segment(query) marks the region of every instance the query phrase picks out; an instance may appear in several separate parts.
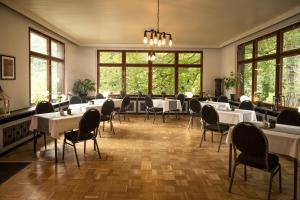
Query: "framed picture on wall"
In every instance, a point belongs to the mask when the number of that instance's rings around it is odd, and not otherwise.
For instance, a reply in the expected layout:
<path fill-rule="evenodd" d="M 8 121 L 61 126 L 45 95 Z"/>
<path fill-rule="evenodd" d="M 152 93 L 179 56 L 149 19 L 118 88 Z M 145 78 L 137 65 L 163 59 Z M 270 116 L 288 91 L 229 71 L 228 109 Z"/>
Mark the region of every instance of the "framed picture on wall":
<path fill-rule="evenodd" d="M 15 57 L 11 56 L 1 55 L 1 79 L 4 80 L 15 80 L 16 78 L 15 60 Z"/>

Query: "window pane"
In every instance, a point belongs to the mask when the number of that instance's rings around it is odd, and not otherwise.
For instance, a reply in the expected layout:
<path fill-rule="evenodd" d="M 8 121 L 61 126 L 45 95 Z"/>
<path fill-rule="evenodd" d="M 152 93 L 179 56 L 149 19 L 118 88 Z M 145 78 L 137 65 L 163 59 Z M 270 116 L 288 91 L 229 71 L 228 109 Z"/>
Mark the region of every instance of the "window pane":
<path fill-rule="evenodd" d="M 122 53 L 120 52 L 100 52 L 99 61 L 101 63 L 121 63 L 122 61 Z"/>
<path fill-rule="evenodd" d="M 256 95 L 260 101 L 266 102 L 269 103 L 273 103 L 273 97 L 275 94 L 275 74 L 276 64 L 275 60 L 268 60 L 266 61 L 262 61 L 257 63 L 257 91 Z"/>
<path fill-rule="evenodd" d="M 155 95 L 159 95 L 163 92 L 164 92 L 168 95 L 174 95 L 174 68 L 172 67 L 153 67 L 152 88 L 152 93 Z"/>
<path fill-rule="evenodd" d="M 99 74 L 100 72 L 100 77 L 99 92 L 103 92 L 106 91 L 111 92 L 115 94 L 119 94 L 122 89 L 121 84 L 122 86 L 122 71 L 121 67 L 100 67 Z"/>
<path fill-rule="evenodd" d="M 294 29 L 290 31 L 285 32 L 283 35 L 283 51 L 291 50 L 295 49 L 299 49 L 300 47 L 300 27 L 295 29 Z"/>
<path fill-rule="evenodd" d="M 199 53 L 179 53 L 179 64 L 201 64 L 201 54 Z"/>
<path fill-rule="evenodd" d="M 36 102 L 48 99 L 48 95 L 47 78 L 47 60 L 39 58 L 33 57 L 31 57 L 31 103 L 36 103 Z"/>
<path fill-rule="evenodd" d="M 274 37 L 271 37 L 258 41 L 257 50 L 257 56 L 260 57 L 258 56 L 263 56 L 272 54 L 276 53 L 276 36 L 272 36 Z"/>
<path fill-rule="evenodd" d="M 239 47 L 239 60 L 244 60 L 253 58 L 253 43 L 251 43 L 249 44 L 243 45 Z"/>
<path fill-rule="evenodd" d="M 173 53 L 155 53 L 156 58 L 153 63 L 156 64 L 174 64 L 175 62 L 175 54 Z"/>
<path fill-rule="evenodd" d="M 52 95 L 52 99 L 56 99 L 57 97 L 57 95 L 59 95 L 63 94 L 63 63 L 52 61 L 51 64 L 51 83 Z"/>
<path fill-rule="evenodd" d="M 148 94 L 148 68 L 146 67 L 127 67 L 126 70 L 126 88 L 127 94 L 137 94 L 137 92 L 140 92 L 145 95 L 146 94 Z"/>
<path fill-rule="evenodd" d="M 126 63 L 129 64 L 147 64 L 148 62 L 148 58 L 147 60 L 148 54 L 149 53 L 141 52 L 143 53 L 139 52 L 127 52 L 126 55 Z"/>
<path fill-rule="evenodd" d="M 191 92 L 195 95 L 200 95 L 200 83 L 201 73 L 200 68 L 190 68 L 179 67 L 178 72 L 178 76 L 179 80 L 178 85 L 179 88 L 178 89 L 179 93 L 185 94 L 187 92 Z"/>
<path fill-rule="evenodd" d="M 243 64 L 239 66 L 239 72 L 241 76 L 240 87 L 240 95 L 245 95 L 251 98 L 252 94 L 252 64 L 250 63 L 246 64 Z"/>
<path fill-rule="evenodd" d="M 30 32 L 30 51 L 32 51 L 47 55 L 48 55 L 48 45 L 47 38 L 44 37 L 33 32 Z"/>
<path fill-rule="evenodd" d="M 282 90 L 282 95 L 285 96 L 285 106 L 292 107 L 298 107 L 300 104 L 300 55 L 295 56 L 287 57 L 283 59 L 282 80 L 281 88 Z"/>
<path fill-rule="evenodd" d="M 51 41 L 51 56 L 54 57 L 64 59 L 64 45 L 63 45 L 60 43 L 53 41 Z"/>

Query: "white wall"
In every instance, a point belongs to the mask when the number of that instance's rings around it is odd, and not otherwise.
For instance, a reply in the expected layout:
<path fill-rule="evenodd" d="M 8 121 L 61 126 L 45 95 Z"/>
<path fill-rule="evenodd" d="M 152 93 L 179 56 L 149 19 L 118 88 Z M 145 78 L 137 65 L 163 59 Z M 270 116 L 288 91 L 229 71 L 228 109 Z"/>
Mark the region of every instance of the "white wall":
<path fill-rule="evenodd" d="M 215 82 L 214 79 L 219 78 L 220 78 L 221 72 L 221 70 L 220 49 L 203 49 L 203 92 L 208 92 L 209 89 L 210 95 L 214 96 L 214 95 L 215 85 L 214 87 Z"/>
<path fill-rule="evenodd" d="M 67 92 L 74 79 L 84 76 L 84 69 L 81 69 L 80 66 L 86 67 L 80 62 L 82 61 L 87 64 L 95 66 L 93 62 L 95 60 L 81 59 L 81 55 L 85 56 L 89 52 L 84 48 L 80 48 L 72 43 L 64 39 L 52 32 L 44 28 L 12 10 L 0 4 L 0 25 L 1 29 L 0 46 L 0 54 L 5 55 L 14 56 L 16 59 L 16 80 L 0 80 L 0 84 L 5 92 L 10 98 L 11 110 L 16 110 L 28 107 L 30 106 L 29 99 L 29 90 L 30 86 L 29 79 L 29 27 L 33 28 L 65 43 L 66 53 L 65 68 L 66 66 L 66 82 L 65 87 Z M 74 69 L 80 71 L 81 75 L 77 76 L 73 76 Z"/>

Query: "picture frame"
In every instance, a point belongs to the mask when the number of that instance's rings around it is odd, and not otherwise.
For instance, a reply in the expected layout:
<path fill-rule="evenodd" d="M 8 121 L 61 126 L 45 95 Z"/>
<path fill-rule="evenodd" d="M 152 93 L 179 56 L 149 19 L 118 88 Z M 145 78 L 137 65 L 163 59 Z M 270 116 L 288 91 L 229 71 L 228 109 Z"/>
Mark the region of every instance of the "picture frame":
<path fill-rule="evenodd" d="M 1 70 L 0 72 L 1 76 L 1 80 L 15 80 L 16 78 L 16 72 L 15 61 L 15 57 L 11 56 L 3 55 L 1 55 Z"/>

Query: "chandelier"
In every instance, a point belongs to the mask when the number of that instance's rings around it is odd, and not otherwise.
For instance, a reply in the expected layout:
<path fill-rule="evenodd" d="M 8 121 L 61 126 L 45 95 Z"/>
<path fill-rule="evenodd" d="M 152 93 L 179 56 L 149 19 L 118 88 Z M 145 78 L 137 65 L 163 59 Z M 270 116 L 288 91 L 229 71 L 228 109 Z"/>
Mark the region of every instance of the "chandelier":
<path fill-rule="evenodd" d="M 156 29 L 145 30 L 144 33 L 144 44 L 148 44 L 153 47 L 154 46 L 159 46 L 157 47 L 164 46 L 165 46 L 168 39 L 168 45 L 171 47 L 173 43 L 172 42 L 172 36 L 170 33 L 162 32 L 159 31 L 159 0 L 157 0 L 158 4 L 157 5 L 157 29 L 155 30 Z"/>

